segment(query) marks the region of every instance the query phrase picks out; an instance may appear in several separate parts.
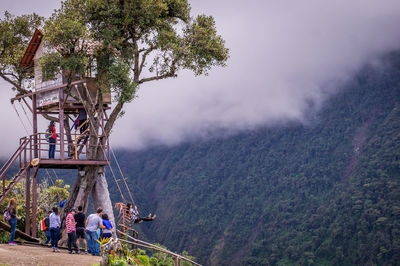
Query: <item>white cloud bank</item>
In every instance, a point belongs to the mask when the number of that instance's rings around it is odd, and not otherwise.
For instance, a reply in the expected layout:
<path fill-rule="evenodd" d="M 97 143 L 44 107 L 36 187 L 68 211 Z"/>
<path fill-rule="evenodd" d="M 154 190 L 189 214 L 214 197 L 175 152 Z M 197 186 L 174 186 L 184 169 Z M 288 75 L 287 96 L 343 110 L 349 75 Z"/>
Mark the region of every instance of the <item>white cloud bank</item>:
<path fill-rule="evenodd" d="M 115 147 L 138 149 L 157 143 L 172 145 L 179 143 L 189 136 L 203 136 L 218 129 L 239 130 L 289 120 L 302 120 L 304 111 L 310 101 L 320 104 L 326 96 L 326 90 L 338 82 L 347 80 L 362 64 L 377 58 L 384 53 L 400 47 L 400 0 L 338 0 L 332 1 L 310 0 L 303 1 L 287 0 L 274 1 L 256 0 L 243 1 L 233 0 L 223 0 L 217 1 L 191 1 L 193 12 L 210 14 L 215 17 L 219 32 L 226 40 L 226 44 L 230 49 L 231 57 L 226 68 L 215 68 L 208 77 L 195 77 L 189 72 L 182 72 L 177 79 L 154 82 L 141 87 L 137 98 L 126 107 L 127 114 L 118 121 L 112 136 L 112 141 Z M 1 110 L 7 114 L 1 118 L 0 123 L 12 129 L 0 133 L 0 137 L 5 141 L 3 151 L 11 152 L 18 136 L 23 135 L 23 128 L 16 125 L 18 119 L 13 113 L 6 91 L 8 87 L 0 83 Z M 45 11 L 45 16 L 51 12 Z M 54 1 L 41 1 L 51 3 Z M 1 8 L 7 9 L 7 5 Z"/>

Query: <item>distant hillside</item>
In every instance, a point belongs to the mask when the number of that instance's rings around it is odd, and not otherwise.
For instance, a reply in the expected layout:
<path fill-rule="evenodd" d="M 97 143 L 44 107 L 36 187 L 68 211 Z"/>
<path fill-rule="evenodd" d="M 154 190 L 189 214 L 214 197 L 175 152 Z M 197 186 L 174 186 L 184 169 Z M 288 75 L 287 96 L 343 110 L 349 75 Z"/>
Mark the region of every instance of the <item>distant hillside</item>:
<path fill-rule="evenodd" d="M 309 125 L 293 124 L 277 128 L 263 128 L 226 138 L 188 143 L 172 148 L 159 147 L 140 152 L 123 151 L 118 154 L 123 170 L 128 176 L 136 200 L 144 215 L 150 212 L 158 214 L 158 220 L 150 225 L 137 225 L 144 237 L 154 242 L 159 242 L 178 251 L 185 249 L 198 258 L 201 263 L 212 265 L 375 265 L 396 265 L 400 259 L 400 54 L 393 53 L 385 58 L 384 65 L 378 69 L 368 66 L 362 69 L 343 90 L 330 99 L 318 115 Z M 110 188 L 115 196 L 119 194 L 110 178 Z"/>

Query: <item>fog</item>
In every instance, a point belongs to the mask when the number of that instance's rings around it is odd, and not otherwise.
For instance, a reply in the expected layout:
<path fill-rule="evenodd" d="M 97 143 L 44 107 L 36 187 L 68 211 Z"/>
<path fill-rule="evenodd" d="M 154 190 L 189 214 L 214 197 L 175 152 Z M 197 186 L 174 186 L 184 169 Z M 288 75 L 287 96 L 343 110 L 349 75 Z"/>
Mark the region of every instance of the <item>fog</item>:
<path fill-rule="evenodd" d="M 181 72 L 178 78 L 145 84 L 138 90 L 138 97 L 125 107 L 126 115 L 118 120 L 112 135 L 112 143 L 115 148 L 143 149 L 155 144 L 175 145 L 190 138 L 210 136 L 222 130 L 226 132 L 251 129 L 260 126 L 282 124 L 288 121 L 297 121 L 306 122 L 305 112 L 312 107 L 317 111 L 326 98 L 333 93 L 365 63 L 375 61 L 384 53 L 400 47 L 400 1 L 354 0 L 319 1 L 315 0 L 297 1 L 282 0 L 278 1 L 226 1 L 204 1 L 191 1 L 193 14 L 206 13 L 215 17 L 219 33 L 223 36 L 230 51 L 230 57 L 226 68 L 214 68 L 208 76 L 195 77 L 191 72 L 185 71 Z M 0 119 L 4 130 L 0 134 L 5 143 L 1 152 L 7 156 L 16 148 L 17 138 L 25 134 L 9 102 L 10 94 L 8 85 L 1 81 L 0 92 L 1 110 L 3 114 Z M 57 5 L 56 1 L 20 1 L 3 1 L 0 11 L 9 10 L 13 13 L 37 12 L 47 17 Z"/>

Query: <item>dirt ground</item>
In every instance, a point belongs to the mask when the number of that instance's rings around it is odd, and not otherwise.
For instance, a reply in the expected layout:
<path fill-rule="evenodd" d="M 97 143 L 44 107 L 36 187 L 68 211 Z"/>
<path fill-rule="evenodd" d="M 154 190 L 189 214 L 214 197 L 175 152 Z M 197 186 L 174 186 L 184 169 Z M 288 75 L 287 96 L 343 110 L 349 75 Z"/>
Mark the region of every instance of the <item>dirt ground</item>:
<path fill-rule="evenodd" d="M 102 257 L 94 256 L 87 254 L 82 253 L 80 254 L 68 254 L 68 250 L 61 249 L 59 253 L 54 253 L 50 247 L 46 247 L 27 245 L 19 245 L 13 246 L 6 244 L 0 244 L 0 265 L 70 265 L 84 265 L 91 266 L 100 263 Z"/>

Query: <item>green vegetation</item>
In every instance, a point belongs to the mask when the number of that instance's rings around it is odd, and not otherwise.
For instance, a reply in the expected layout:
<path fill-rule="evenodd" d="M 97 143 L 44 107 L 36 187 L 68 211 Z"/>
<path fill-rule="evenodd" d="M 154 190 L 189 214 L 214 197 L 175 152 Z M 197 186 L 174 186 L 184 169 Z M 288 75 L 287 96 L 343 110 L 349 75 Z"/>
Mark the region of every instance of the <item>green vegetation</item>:
<path fill-rule="evenodd" d="M 155 266 L 171 266 L 175 265 L 172 256 L 161 252 L 150 252 L 147 255 L 145 250 L 138 248 L 136 252 L 129 250 L 127 245 L 123 244 L 123 253 L 120 257 L 113 254 L 108 255 L 107 265 L 111 266 L 124 265 L 132 265 Z M 185 251 L 181 254 L 189 259 L 194 260 L 196 259 L 190 255 Z M 186 266 L 193 265 L 190 263 L 185 261 L 181 261 L 179 265 Z M 155 244 L 163 249 L 167 248 L 159 244 Z"/>
<path fill-rule="evenodd" d="M 186 249 L 204 264 L 229 265 L 396 265 L 400 259 L 400 53 L 392 53 L 384 58 L 380 67 L 366 66 L 343 88 L 325 102 L 324 107 L 318 114 L 309 112 L 309 124 L 292 123 L 269 128 L 261 128 L 228 137 L 193 141 L 173 148 L 155 147 L 142 152 L 121 151 L 118 156 L 124 172 L 129 174 L 129 181 L 140 210 L 144 216 L 149 212 L 157 214 L 157 222 L 136 226 L 142 236 L 152 242 L 159 242 L 178 251 Z M 110 182 L 111 195 L 119 195 L 114 185 Z"/>
<path fill-rule="evenodd" d="M 64 185 L 64 181 L 60 179 L 56 180 L 55 184 L 53 186 L 49 186 L 47 179 L 43 179 L 43 181 L 39 184 L 38 189 L 38 205 L 37 218 L 38 222 L 42 220 L 47 212 L 53 207 L 58 205 L 60 199 L 64 199 L 68 198 L 70 189 L 69 185 Z M 18 182 L 14 189 L 10 193 L 5 200 L 1 203 L 0 207 L 1 213 L 1 220 L 4 221 L 3 212 L 8 205 L 10 198 L 15 198 L 17 202 L 17 215 L 19 218 L 17 221 L 17 227 L 20 231 L 25 232 L 25 220 L 26 216 L 25 209 L 26 203 L 25 198 L 25 194 L 26 189 L 25 180 L 23 179 L 22 181 Z M 2 230 L 0 233 L 0 243 L 8 243 L 9 239 L 9 233 Z M 38 236 L 44 240 L 47 239 L 42 231 L 38 230 Z M 9 181 L 6 181 L 6 186 L 7 186 Z M 32 215 L 30 218 L 32 222 Z M 38 223 L 37 227 L 40 228 Z"/>

